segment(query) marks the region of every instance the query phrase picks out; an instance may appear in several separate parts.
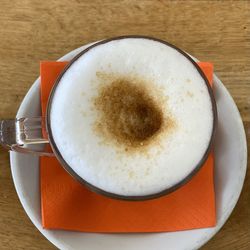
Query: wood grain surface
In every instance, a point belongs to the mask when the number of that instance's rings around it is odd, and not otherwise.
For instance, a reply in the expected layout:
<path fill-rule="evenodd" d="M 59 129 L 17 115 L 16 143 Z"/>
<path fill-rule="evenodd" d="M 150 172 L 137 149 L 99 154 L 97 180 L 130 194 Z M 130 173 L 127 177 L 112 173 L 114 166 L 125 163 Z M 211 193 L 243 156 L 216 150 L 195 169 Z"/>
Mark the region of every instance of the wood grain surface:
<path fill-rule="evenodd" d="M 41 1 L 35 0 L 0 0 L 0 118 L 13 118 L 23 98 L 30 87 L 39 74 L 39 60 L 55 60 L 70 51 L 84 44 L 101 39 L 124 34 L 140 34 L 154 36 L 169 41 L 203 61 L 210 61 L 214 63 L 216 73 L 230 92 L 239 108 L 245 127 L 249 145 L 250 139 L 250 1 L 202 1 L 126 0 L 122 1 L 106 0 L 100 1 L 96 0 L 86 1 L 74 0 L 68 1 L 45 0 Z M 25 213 L 18 199 L 11 176 L 8 153 L 0 148 L 0 250 L 15 249 L 57 249 L 42 236 L 31 222 Z M 203 250 L 214 249 L 240 249 L 244 250 L 250 249 L 250 172 L 248 168 L 244 187 L 238 203 L 231 216 L 219 233 L 202 248 Z"/>

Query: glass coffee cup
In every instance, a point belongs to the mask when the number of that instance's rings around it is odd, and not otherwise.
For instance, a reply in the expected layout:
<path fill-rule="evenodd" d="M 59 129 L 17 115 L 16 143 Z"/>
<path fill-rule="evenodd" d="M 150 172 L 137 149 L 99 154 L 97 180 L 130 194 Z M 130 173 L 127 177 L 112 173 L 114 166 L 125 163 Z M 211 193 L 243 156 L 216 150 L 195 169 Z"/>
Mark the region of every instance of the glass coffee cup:
<path fill-rule="evenodd" d="M 56 81 L 49 97 L 47 109 L 45 117 L 27 118 L 21 118 L 10 120 L 4 120 L 0 121 L 0 143 L 5 147 L 10 150 L 23 153 L 30 153 L 55 157 L 58 159 L 64 169 L 76 179 L 93 191 L 112 198 L 137 201 L 156 198 L 170 193 L 176 190 L 190 180 L 200 169 L 206 160 L 211 150 L 213 140 L 215 135 L 215 131 L 217 116 L 216 105 L 212 90 L 205 76 L 197 64 L 184 52 L 178 48 L 164 41 L 150 37 L 138 36 L 125 36 L 123 37 L 118 37 L 105 40 L 94 44 L 81 52 L 69 62 L 68 66 L 65 68 Z M 56 91 L 61 82 L 61 80 L 66 72 L 71 69 L 72 65 L 80 58 L 82 58 L 85 54 L 99 46 L 114 41 L 126 40 L 127 39 L 144 39 L 158 42 L 175 50 L 187 59 L 195 68 L 204 82 L 208 91 L 209 97 L 211 102 L 213 118 L 211 135 L 205 151 L 198 162 L 194 167 L 192 171 L 179 181 L 173 185 L 159 192 L 141 195 L 126 195 L 114 193 L 98 187 L 87 181 L 83 178 L 75 171 L 72 168 L 64 158 L 55 141 L 51 127 L 51 110 Z M 49 148 L 48 145 L 51 146 L 52 152 Z"/>

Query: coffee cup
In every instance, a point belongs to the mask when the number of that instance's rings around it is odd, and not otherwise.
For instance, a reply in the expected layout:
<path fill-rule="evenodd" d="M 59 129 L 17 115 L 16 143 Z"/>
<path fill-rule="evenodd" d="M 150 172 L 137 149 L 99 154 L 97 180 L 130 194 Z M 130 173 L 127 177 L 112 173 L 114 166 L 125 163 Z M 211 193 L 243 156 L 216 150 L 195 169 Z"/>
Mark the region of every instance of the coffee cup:
<path fill-rule="evenodd" d="M 112 198 L 137 201 L 156 198 L 171 193 L 189 181 L 199 170 L 206 160 L 211 150 L 214 136 L 217 117 L 216 105 L 212 90 L 204 74 L 192 58 L 183 51 L 171 44 L 155 38 L 142 36 L 123 36 L 100 41 L 85 49 L 72 59 L 57 79 L 50 94 L 45 117 L 27 118 L 0 121 L 0 143 L 8 149 L 13 151 L 51 156 L 57 158 L 65 170 L 81 183 L 93 191 Z M 52 151 L 46 147 L 42 150 L 30 148 L 30 145 L 47 145 L 51 147 Z"/>

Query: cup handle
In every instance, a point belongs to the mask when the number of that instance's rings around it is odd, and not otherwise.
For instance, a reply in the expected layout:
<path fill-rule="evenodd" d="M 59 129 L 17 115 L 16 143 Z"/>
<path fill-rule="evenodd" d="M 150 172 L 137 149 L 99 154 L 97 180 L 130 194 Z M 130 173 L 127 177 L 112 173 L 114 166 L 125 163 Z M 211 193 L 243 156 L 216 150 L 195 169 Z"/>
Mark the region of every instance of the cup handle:
<path fill-rule="evenodd" d="M 21 118 L 6 120 L 0 120 L 0 144 L 8 150 L 13 151 L 24 153 L 29 153 L 38 155 L 53 156 L 54 155 L 49 146 L 49 141 L 46 137 L 45 123 L 45 119 L 42 117 L 37 117 L 33 118 Z M 43 147 L 41 150 L 41 145 Z"/>

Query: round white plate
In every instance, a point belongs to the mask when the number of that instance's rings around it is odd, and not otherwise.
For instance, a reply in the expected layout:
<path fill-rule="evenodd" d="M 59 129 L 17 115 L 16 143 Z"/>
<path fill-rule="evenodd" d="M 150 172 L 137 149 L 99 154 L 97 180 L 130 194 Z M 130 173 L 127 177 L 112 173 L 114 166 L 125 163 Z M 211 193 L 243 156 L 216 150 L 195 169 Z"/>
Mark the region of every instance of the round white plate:
<path fill-rule="evenodd" d="M 200 229 L 177 232 L 166 233 L 128 234 L 102 234 L 86 233 L 58 230 L 46 230 L 42 228 L 41 221 L 39 179 L 39 166 L 38 157 L 34 156 L 10 152 L 11 169 L 16 190 L 20 200 L 26 212 L 34 224 L 47 239 L 60 249 L 103 250 L 103 249 L 112 250 L 154 250 L 197 249 L 207 242 L 222 226 L 228 218 L 236 204 L 243 186 L 246 171 L 247 155 L 246 139 L 241 118 L 237 108 L 232 98 L 220 80 L 214 74 L 214 82 L 215 94 L 218 110 L 218 131 L 216 136 L 215 159 L 215 184 L 216 200 L 217 226 L 213 228 Z M 40 78 L 38 78 L 33 85 L 25 97 L 17 113 L 17 117 L 32 117 L 40 115 Z M 86 45 L 73 51 L 62 57 L 59 61 L 70 61 L 75 55 L 88 46 Z"/>

